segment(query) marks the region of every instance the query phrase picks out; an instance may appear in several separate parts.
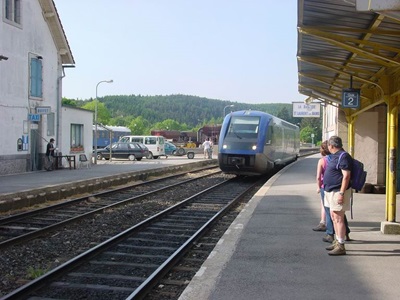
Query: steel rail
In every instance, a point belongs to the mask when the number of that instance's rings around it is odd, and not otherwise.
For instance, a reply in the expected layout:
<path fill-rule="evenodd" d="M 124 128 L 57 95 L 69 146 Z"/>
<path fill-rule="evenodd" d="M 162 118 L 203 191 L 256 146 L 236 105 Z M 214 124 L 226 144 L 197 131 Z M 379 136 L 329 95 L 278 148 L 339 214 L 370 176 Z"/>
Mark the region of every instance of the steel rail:
<path fill-rule="evenodd" d="M 35 209 L 2 218 L 0 218 L 0 225 L 3 225 L 12 221 L 16 221 L 45 211 L 59 208 L 84 201 L 89 197 L 106 195 L 125 190 L 142 186 L 149 184 L 167 180 L 186 175 L 192 173 L 204 171 L 217 168 L 216 166 L 208 166 L 204 168 L 200 168 L 189 171 L 185 171 L 174 174 L 166 177 L 158 178 L 144 182 L 138 183 L 133 183 L 127 186 L 120 187 L 114 188 L 110 190 L 92 194 L 88 196 L 80 197 L 76 198 L 60 203 L 37 209 Z"/>
<path fill-rule="evenodd" d="M 258 181 L 253 184 L 244 190 L 231 201 L 227 204 L 209 220 L 178 249 L 156 270 L 125 300 L 132 300 L 143 299 L 154 287 L 172 268 L 187 252 L 199 238 L 201 238 L 210 228 L 213 224 L 229 211 L 233 205 L 237 203 L 242 197 L 246 195 L 248 191 L 258 184 Z"/>
<path fill-rule="evenodd" d="M 10 239 L 6 240 L 0 242 L 0 249 L 1 249 L 27 241 L 38 237 L 62 227 L 88 217 L 102 212 L 108 209 L 117 207 L 128 203 L 168 189 L 175 187 L 175 186 L 184 184 L 220 173 L 222 171 L 218 171 L 213 173 L 200 176 L 201 177 L 192 178 L 148 192 L 121 200 L 111 204 L 103 206 L 56 223 L 18 236 Z M 116 193 L 117 192 L 130 189 L 133 187 L 137 187 L 152 184 L 152 183 L 159 182 L 182 176 L 189 172 L 186 172 L 181 174 L 157 179 L 143 183 L 134 185 L 129 187 L 119 188 L 115 190 L 98 193 L 75 199 L 48 207 L 30 212 L 7 218 L 8 222 L 5 222 L 6 219 L 1 220 L 0 224 L 3 225 L 12 222 L 20 220 L 27 217 L 31 217 L 41 213 L 62 208 L 68 205 L 79 203 L 85 201 L 90 197 L 98 197 Z M 204 170 L 198 170 L 199 172 Z"/>
<path fill-rule="evenodd" d="M 150 225 L 161 220 L 163 218 L 172 214 L 180 209 L 188 208 L 191 203 L 207 207 L 212 204 L 205 204 L 201 202 L 196 202 L 196 199 L 201 196 L 208 196 L 210 192 L 225 184 L 231 184 L 233 181 L 236 187 L 238 179 L 234 178 L 223 182 L 213 186 L 184 200 L 177 204 L 147 219 L 113 237 L 72 259 L 40 277 L 21 287 L 2 298 L 2 300 L 15 299 L 23 299 L 39 289 L 45 286 L 76 268 L 86 262 L 129 238 L 134 234 L 140 232 Z M 241 197 L 246 194 L 249 188 L 254 186 L 247 183 L 247 186 L 243 187 L 239 194 L 235 191 L 236 195 L 223 204 L 219 203 L 217 204 L 223 207 L 217 211 L 213 210 L 214 215 L 210 218 L 190 237 L 184 242 L 154 271 L 136 289 L 132 288 L 132 292 L 127 299 L 139 299 L 143 297 L 174 264 L 198 238 L 202 236 L 206 230 L 234 204 Z"/>

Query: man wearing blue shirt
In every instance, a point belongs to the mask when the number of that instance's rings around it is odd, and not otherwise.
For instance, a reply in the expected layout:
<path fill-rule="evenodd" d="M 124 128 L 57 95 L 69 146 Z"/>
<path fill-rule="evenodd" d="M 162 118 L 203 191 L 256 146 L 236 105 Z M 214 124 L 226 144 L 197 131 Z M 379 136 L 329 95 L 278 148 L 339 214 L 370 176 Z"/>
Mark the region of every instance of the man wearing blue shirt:
<path fill-rule="evenodd" d="M 328 141 L 328 149 L 331 154 L 331 159 L 328 163 L 323 178 L 325 199 L 325 206 L 329 207 L 336 235 L 336 240 L 327 248 L 329 255 L 346 255 L 345 245 L 346 228 L 344 218 L 346 211 L 350 210 L 351 200 L 351 196 L 350 179 L 353 160 L 349 154 L 343 150 L 342 139 L 337 136 L 332 136 Z"/>

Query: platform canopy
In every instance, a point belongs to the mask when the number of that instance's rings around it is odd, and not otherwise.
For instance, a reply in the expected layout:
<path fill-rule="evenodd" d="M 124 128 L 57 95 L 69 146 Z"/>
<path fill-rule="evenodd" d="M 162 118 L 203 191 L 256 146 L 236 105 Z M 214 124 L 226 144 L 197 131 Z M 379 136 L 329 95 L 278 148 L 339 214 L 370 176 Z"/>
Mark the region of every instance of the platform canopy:
<path fill-rule="evenodd" d="M 342 104 L 342 93 L 344 89 L 360 89 L 360 109 L 383 103 L 385 97 L 392 97 L 400 94 L 400 0 L 298 0 L 298 87 L 301 94 L 309 97 L 305 100 L 311 101 L 315 99 L 332 104 Z"/>

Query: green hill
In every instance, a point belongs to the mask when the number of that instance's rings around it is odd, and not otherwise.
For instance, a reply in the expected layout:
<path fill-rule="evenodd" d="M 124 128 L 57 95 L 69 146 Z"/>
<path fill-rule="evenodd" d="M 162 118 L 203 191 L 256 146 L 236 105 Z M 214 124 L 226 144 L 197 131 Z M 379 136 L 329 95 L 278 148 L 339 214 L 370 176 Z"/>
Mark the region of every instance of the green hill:
<path fill-rule="evenodd" d="M 292 113 L 292 105 L 287 103 L 278 103 L 250 104 L 212 99 L 195 96 L 183 95 L 156 96 L 128 95 L 116 95 L 99 98 L 99 102 L 104 104 L 109 112 L 112 119 L 123 119 L 128 117 L 132 119 L 140 116 L 146 120 L 153 124 L 169 119 L 175 120 L 177 123 L 185 124 L 189 127 L 195 127 L 201 124 L 216 123 L 221 123 L 223 119 L 224 108 L 229 105 L 234 105 L 233 108 L 226 108 L 226 112 L 249 109 L 263 111 L 278 116 L 283 110 L 287 112 L 285 117 L 279 116 L 292 123 L 296 123 L 295 119 L 291 117 Z M 64 101 L 74 101 L 79 108 L 94 99 L 82 100 L 78 100 L 64 99 Z"/>
<path fill-rule="evenodd" d="M 274 103 L 252 104 L 218 100 L 195 96 L 177 94 L 165 96 L 121 95 L 106 96 L 98 99 L 98 121 L 106 125 L 125 126 L 130 128 L 132 134 L 150 134 L 151 130 L 167 130 L 196 131 L 205 125 L 212 125 L 221 124 L 223 120 L 224 108 L 226 107 L 226 113 L 232 111 L 245 110 L 249 109 L 263 111 L 292 123 L 300 126 L 300 138 L 302 142 L 311 143 L 313 134 L 315 137 L 315 142 L 320 141 L 322 134 L 322 118 L 292 118 L 292 103 Z M 67 99 L 63 97 L 63 105 L 71 105 L 95 111 L 95 103 L 93 99 L 81 100 Z M 234 107 L 227 107 L 232 104 Z"/>

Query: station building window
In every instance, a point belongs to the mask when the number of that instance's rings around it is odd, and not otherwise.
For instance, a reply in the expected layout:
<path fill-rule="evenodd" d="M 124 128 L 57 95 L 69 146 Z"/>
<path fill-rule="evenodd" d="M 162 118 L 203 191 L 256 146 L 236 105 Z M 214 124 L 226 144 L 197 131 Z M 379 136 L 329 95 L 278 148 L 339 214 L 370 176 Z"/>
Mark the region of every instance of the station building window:
<path fill-rule="evenodd" d="M 30 94 L 29 92 L 30 97 L 35 98 L 42 98 L 42 87 L 43 83 L 42 72 L 43 67 L 42 66 L 42 60 L 40 57 L 36 57 L 32 56 L 30 59 L 30 89 L 29 87 Z"/>
<path fill-rule="evenodd" d="M 72 148 L 83 147 L 84 143 L 83 138 L 83 128 L 84 128 L 83 124 L 71 124 L 71 134 L 70 147 Z"/>
<path fill-rule="evenodd" d="M 54 136 L 55 134 L 55 115 L 54 113 L 50 113 L 48 114 L 47 115 L 47 136 Z"/>
<path fill-rule="evenodd" d="M 4 13 L 5 21 L 8 23 L 15 25 L 21 25 L 21 0 L 5 0 L 4 3 Z"/>

